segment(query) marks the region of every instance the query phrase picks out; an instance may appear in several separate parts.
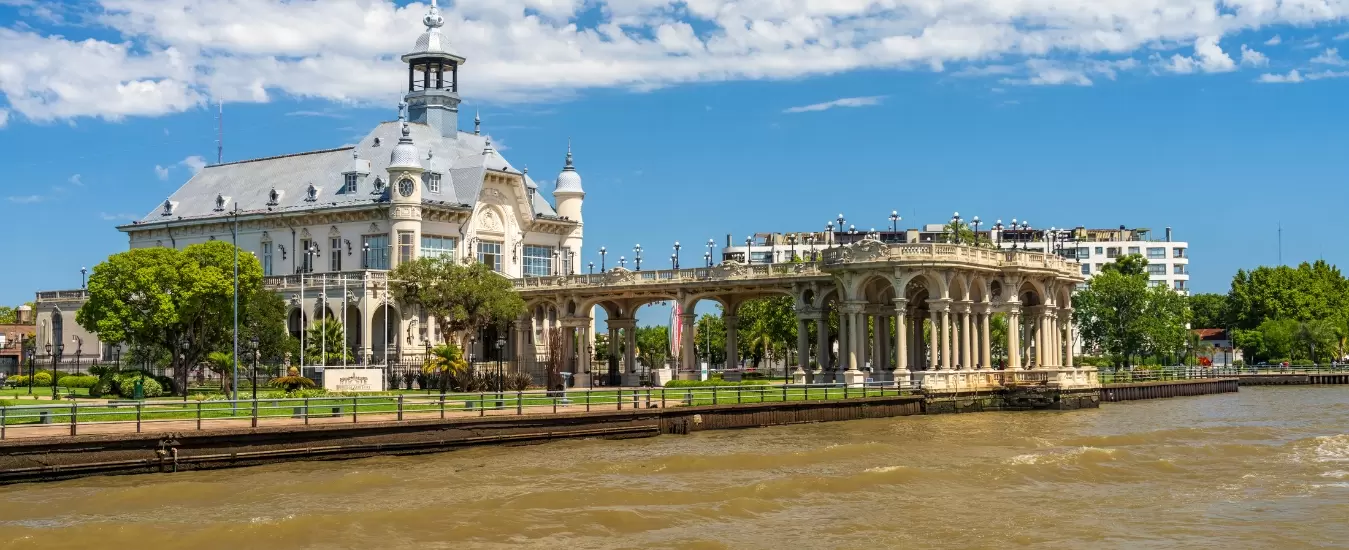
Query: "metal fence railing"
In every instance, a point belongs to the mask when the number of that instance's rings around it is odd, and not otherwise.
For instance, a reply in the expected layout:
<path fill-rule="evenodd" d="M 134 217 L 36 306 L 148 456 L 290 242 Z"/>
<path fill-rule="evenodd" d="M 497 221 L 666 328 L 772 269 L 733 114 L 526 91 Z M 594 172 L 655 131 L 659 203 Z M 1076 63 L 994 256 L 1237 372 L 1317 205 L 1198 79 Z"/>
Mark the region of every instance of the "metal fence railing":
<path fill-rule="evenodd" d="M 1153 367 L 1149 368 L 1139 367 L 1131 369 L 1113 369 L 1104 366 L 1097 371 L 1101 384 L 1181 380 L 1223 378 L 1259 375 L 1286 374 L 1323 374 L 1349 372 L 1349 365 L 1336 363 L 1328 365 L 1288 366 L 1272 365 L 1255 365 L 1239 367 Z"/>
<path fill-rule="evenodd" d="M 83 434 L 139 433 L 149 430 L 169 432 L 250 426 L 325 423 L 350 423 L 460 417 L 541 414 L 611 410 L 654 409 L 685 406 L 823 400 L 906 395 L 918 389 L 916 385 L 870 384 L 858 388 L 832 384 L 812 385 L 745 385 L 710 387 L 572 390 L 459 393 L 413 393 L 295 398 L 282 397 L 232 400 L 162 400 L 97 402 L 57 401 L 40 405 L 16 405 L 0 407 L 0 438 L 73 436 Z"/>

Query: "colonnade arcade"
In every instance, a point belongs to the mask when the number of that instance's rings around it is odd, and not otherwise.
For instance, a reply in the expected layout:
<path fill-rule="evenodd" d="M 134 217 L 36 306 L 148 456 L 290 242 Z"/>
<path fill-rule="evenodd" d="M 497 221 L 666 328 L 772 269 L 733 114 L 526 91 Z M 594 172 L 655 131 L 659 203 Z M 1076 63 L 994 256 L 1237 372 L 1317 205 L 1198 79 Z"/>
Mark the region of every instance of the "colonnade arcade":
<path fill-rule="evenodd" d="M 653 302 L 670 301 L 680 306 L 681 337 L 671 354 L 678 357 L 677 369 L 656 368 L 653 382 L 692 377 L 699 370 L 695 344 L 698 303 L 711 300 L 721 305 L 725 329 L 727 366 L 738 364 L 738 313 L 740 305 L 755 298 L 782 295 L 792 296 L 797 325 L 795 378 L 798 382 L 862 384 L 866 382 L 901 383 L 920 379 L 925 387 L 945 384 L 1006 383 L 1009 379 L 994 372 L 1043 372 L 1042 376 L 1016 375 L 1015 380 L 1066 381 L 1061 371 L 1079 371 L 1072 366 L 1072 288 L 1082 280 L 1076 265 L 1055 256 L 1019 251 L 995 250 L 948 244 L 889 245 L 869 240 L 827 251 L 822 263 L 791 266 L 743 266 L 731 262 L 710 268 L 634 273 L 618 269 L 604 274 L 523 280 L 516 285 L 529 303 L 557 310 L 570 372 L 599 374 L 630 373 L 635 360 L 636 309 Z M 609 368 L 592 369 L 590 344 L 593 340 L 591 311 L 596 307 L 605 310 L 611 353 Z M 1074 372 L 1067 384 L 1086 383 L 1087 376 Z"/>

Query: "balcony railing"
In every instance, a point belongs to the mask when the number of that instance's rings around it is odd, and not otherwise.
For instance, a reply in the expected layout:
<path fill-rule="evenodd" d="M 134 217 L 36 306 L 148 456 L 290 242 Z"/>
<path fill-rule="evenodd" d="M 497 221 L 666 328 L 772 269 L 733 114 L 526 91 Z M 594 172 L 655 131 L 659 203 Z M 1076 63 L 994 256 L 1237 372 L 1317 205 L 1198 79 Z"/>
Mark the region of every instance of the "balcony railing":
<path fill-rule="evenodd" d="M 314 288 L 325 286 L 336 287 L 364 284 L 371 284 L 375 286 L 382 286 L 388 282 L 388 272 L 381 270 L 365 270 L 361 271 L 353 271 L 310 273 L 264 277 L 264 288 L 271 290 L 296 289 L 300 287 L 302 277 L 304 286 Z"/>

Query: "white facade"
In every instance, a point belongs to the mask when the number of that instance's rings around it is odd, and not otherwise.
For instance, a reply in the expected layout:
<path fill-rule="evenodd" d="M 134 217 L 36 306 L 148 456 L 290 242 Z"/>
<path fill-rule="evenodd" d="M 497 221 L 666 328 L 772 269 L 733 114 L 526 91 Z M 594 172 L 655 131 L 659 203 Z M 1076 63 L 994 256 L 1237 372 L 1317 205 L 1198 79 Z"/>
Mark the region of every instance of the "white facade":
<path fill-rule="evenodd" d="M 123 226 L 131 248 L 187 246 L 213 240 L 233 241 L 260 261 L 269 286 L 291 302 L 290 331 L 296 334 L 322 315 L 331 315 L 348 328 L 348 346 L 364 361 L 394 360 L 449 338 L 436 332 L 434 320 L 389 302 L 387 272 L 401 263 L 432 255 L 484 262 L 507 278 L 572 274 L 582 253 L 582 204 L 586 195 L 568 143 L 550 203 L 526 170 L 518 170 L 493 147 L 475 116 L 473 132 L 458 129 L 458 73 L 466 59 L 446 50 L 449 41 L 439 31 L 444 22 L 433 2 L 412 52 L 402 57 L 409 70 L 398 120 L 380 123 L 355 145 L 207 166 L 143 218 Z M 38 325 L 51 326 L 58 314 L 67 334 L 79 329 L 72 318 L 82 299 L 39 292 Z M 532 343 L 494 332 L 475 337 L 469 353 L 480 359 L 524 353 Z M 526 318 L 508 332 L 529 337 L 547 320 Z M 508 339 L 509 347 L 495 353 L 497 339 Z"/>

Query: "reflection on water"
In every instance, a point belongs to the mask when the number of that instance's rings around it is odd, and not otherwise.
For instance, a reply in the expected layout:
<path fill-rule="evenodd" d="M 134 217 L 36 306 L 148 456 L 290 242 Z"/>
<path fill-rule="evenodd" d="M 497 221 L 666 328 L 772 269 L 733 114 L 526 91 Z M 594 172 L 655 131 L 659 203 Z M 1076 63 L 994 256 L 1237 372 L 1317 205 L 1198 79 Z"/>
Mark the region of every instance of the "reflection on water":
<path fill-rule="evenodd" d="M 527 447 L 480 449 L 434 455 L 307 463 L 173 475 L 101 478 L 0 488 L 0 548 L 681 548 L 1003 548 L 1014 546 L 1077 548 L 1331 548 L 1349 545 L 1349 388 L 1245 388 L 1238 394 L 1112 404 L 1095 411 L 972 414 L 843 422 L 622 441 L 574 441 Z"/>

